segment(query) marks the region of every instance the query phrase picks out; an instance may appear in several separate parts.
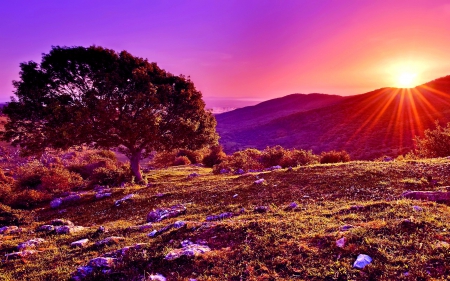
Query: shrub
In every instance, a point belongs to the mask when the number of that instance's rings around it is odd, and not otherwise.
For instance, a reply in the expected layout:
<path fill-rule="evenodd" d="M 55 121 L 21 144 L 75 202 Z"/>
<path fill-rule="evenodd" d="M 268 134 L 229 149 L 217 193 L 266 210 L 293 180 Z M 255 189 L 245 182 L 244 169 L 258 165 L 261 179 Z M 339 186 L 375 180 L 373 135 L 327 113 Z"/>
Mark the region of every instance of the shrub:
<path fill-rule="evenodd" d="M 176 151 L 161 151 L 163 152 L 158 152 L 155 156 L 148 164 L 156 168 L 162 168 L 172 166 L 177 153 Z"/>
<path fill-rule="evenodd" d="M 46 202 L 50 201 L 53 197 L 48 193 L 41 191 L 29 189 L 26 189 L 19 192 L 14 192 L 11 197 L 7 202 L 11 207 L 16 208 L 26 209 L 34 207 Z"/>
<path fill-rule="evenodd" d="M 350 161 L 350 157 L 348 153 L 345 151 L 337 151 L 333 150 L 333 151 L 326 152 L 322 152 L 320 156 L 320 163 L 322 164 L 333 163 L 348 162 Z"/>
<path fill-rule="evenodd" d="M 92 174 L 89 178 L 90 182 L 89 184 L 92 185 L 98 184 L 101 185 L 106 185 L 115 186 L 119 185 L 124 182 L 128 182 L 131 181 L 132 175 L 131 170 L 129 164 L 125 164 L 118 166 L 100 167 L 95 169 Z"/>
<path fill-rule="evenodd" d="M 260 158 L 260 163 L 266 168 L 278 165 L 280 165 L 282 160 L 285 156 L 287 152 L 284 148 L 278 145 L 274 147 L 268 147 L 262 151 Z"/>
<path fill-rule="evenodd" d="M 14 179 L 11 177 L 6 176 L 1 168 L 0 169 L 0 184 L 4 185 L 8 185 L 14 182 Z"/>
<path fill-rule="evenodd" d="M 242 151 L 238 151 L 234 153 L 230 156 L 226 158 L 226 160 L 219 164 L 214 166 L 213 171 L 215 174 L 220 173 L 221 170 L 224 169 L 231 171 L 236 171 L 240 169 L 245 170 L 243 171 L 256 170 L 263 169 L 264 167 L 259 161 L 261 154 L 260 150 L 254 149 L 247 149 Z"/>
<path fill-rule="evenodd" d="M 199 151 L 195 151 L 184 149 L 182 149 L 177 152 L 176 157 L 184 156 L 188 158 L 191 164 L 194 164 L 201 163 L 203 157 L 201 153 Z M 176 159 L 175 158 L 174 165 L 176 166 L 175 161 L 176 163 Z"/>
<path fill-rule="evenodd" d="M 319 158 L 317 155 L 313 154 L 311 150 L 308 151 L 304 150 L 300 150 L 294 149 L 286 152 L 280 164 L 283 168 L 288 167 L 293 167 L 301 165 L 305 165 L 314 164 L 319 162 Z"/>
<path fill-rule="evenodd" d="M 450 155 L 450 124 L 448 122 L 446 127 L 441 127 L 438 121 L 435 121 L 436 128 L 433 130 L 429 129 L 425 130 L 423 139 L 417 136 L 415 137 L 416 149 L 414 153 L 420 158 L 446 157 Z"/>
<path fill-rule="evenodd" d="M 173 162 L 173 165 L 176 166 L 187 165 L 191 164 L 191 162 L 187 156 L 178 156 L 178 158 L 177 156 Z"/>
<path fill-rule="evenodd" d="M 223 151 L 223 147 L 221 145 L 217 145 L 212 147 L 211 148 L 209 154 L 204 157 L 203 160 L 203 164 L 207 167 L 213 167 L 213 166 L 221 163 L 225 160 L 227 156 Z"/>
<path fill-rule="evenodd" d="M 65 168 L 61 166 L 57 166 L 47 170 L 47 172 L 42 175 L 40 179 L 41 183 L 41 188 L 52 193 L 62 191 L 68 191 L 83 185 L 83 178 L 78 174 L 74 172 L 71 172 Z"/>

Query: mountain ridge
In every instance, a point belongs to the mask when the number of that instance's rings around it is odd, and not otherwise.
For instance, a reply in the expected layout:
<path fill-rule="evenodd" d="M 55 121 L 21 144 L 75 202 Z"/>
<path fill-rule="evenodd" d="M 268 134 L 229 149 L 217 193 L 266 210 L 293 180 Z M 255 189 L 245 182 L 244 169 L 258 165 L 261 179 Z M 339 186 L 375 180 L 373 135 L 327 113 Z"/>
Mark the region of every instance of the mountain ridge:
<path fill-rule="evenodd" d="M 414 147 L 413 138 L 417 135 L 422 135 L 424 130 L 433 126 L 434 120 L 445 122 L 450 122 L 450 76 L 445 76 L 410 89 L 395 88 L 385 87 L 362 94 L 344 97 L 338 101 L 316 108 L 270 119 L 265 122 L 250 126 L 246 126 L 251 120 L 241 125 L 235 117 L 233 128 L 224 128 L 225 123 L 219 117 L 217 129 L 221 138 L 221 143 L 228 153 L 241 149 L 253 147 L 262 149 L 268 146 L 280 145 L 287 148 L 293 148 L 310 149 L 317 153 L 330 150 L 347 150 L 356 159 L 371 159 L 385 155 L 394 156 L 408 152 Z M 230 111 L 227 115 L 231 116 L 237 112 Z"/>

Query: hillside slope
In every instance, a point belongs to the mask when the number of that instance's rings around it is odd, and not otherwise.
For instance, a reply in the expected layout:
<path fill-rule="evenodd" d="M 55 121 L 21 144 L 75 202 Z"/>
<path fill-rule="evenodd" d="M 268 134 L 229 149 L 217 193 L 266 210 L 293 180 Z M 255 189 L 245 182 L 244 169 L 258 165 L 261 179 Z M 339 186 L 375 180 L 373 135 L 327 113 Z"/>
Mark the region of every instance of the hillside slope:
<path fill-rule="evenodd" d="M 447 229 L 450 222 L 450 210 L 446 204 L 401 199 L 402 192 L 409 189 L 438 190 L 449 184 L 450 163 L 447 158 L 422 161 L 363 162 L 329 165 L 315 165 L 277 171 L 242 175 L 213 175 L 209 169 L 190 166 L 151 171 L 147 175 L 152 187 L 132 185 L 110 189 L 111 197 L 96 198 L 94 190 L 84 193 L 82 199 L 71 205 L 55 210 L 46 205 L 28 212 L 32 218 L 18 225 L 22 231 L 0 235 L 0 254 L 3 258 L 0 268 L 0 280 L 67 280 L 77 269 L 88 276 L 77 280 L 167 280 L 149 278 L 150 274 L 162 274 L 168 281 L 205 280 L 435 280 L 450 274 L 448 254 L 450 235 Z M 146 215 L 153 210 L 180 204 L 186 207 L 187 212 L 146 225 Z M 85 228 L 69 234 L 58 234 L 53 231 L 35 231 L 42 225 L 48 225 L 55 219 L 65 219 Z M 38 246 L 28 248 L 39 251 L 17 260 L 4 256 L 17 251 L 17 244 L 41 238 Z M 187 240 L 211 250 L 195 256 L 166 258 L 170 254 L 180 253 Z M 353 264 L 359 254 L 369 255 L 374 261 L 362 269 L 353 268 Z M 124 202 L 118 206 L 113 202 L 133 193 L 132 200 Z M 83 247 L 71 247 L 72 242 L 89 238 Z M 429 185 L 426 176 L 432 176 L 437 185 Z M 226 213 L 222 220 L 207 217 Z M 201 176 L 193 178 L 187 176 L 194 171 Z M 253 183 L 257 178 L 265 178 L 262 184 Z M 345 245 L 337 246 L 336 241 L 343 238 Z M 97 231 L 101 225 L 109 231 Z M 147 236 L 153 230 L 158 232 L 153 236 Z M 111 241 L 101 246 L 100 241 Z M 58 220 L 59 224 L 69 222 Z"/>
<path fill-rule="evenodd" d="M 408 151 L 413 148 L 413 136 L 422 134 L 424 130 L 433 126 L 434 120 L 439 120 L 443 123 L 450 121 L 450 75 L 411 89 L 383 88 L 364 94 L 347 97 L 336 103 L 326 106 L 293 114 L 250 127 L 236 125 L 233 130 L 223 129 L 223 125 L 218 125 L 218 131 L 221 136 L 221 142 L 228 152 L 248 147 L 255 147 L 261 149 L 267 146 L 280 145 L 287 148 L 294 148 L 311 149 L 317 153 L 334 149 L 339 150 L 343 149 L 349 151 L 354 158 L 361 159 L 371 159 L 384 155 L 390 155 L 394 156 Z"/>
<path fill-rule="evenodd" d="M 316 94 L 292 94 L 287 96 L 266 101 L 253 106 L 249 106 L 241 108 L 228 112 L 216 115 L 216 119 L 218 123 L 217 128 L 218 132 L 239 130 L 257 125 L 266 123 L 278 118 L 305 111 L 330 105 L 344 99 L 344 97 L 336 95 Z"/>

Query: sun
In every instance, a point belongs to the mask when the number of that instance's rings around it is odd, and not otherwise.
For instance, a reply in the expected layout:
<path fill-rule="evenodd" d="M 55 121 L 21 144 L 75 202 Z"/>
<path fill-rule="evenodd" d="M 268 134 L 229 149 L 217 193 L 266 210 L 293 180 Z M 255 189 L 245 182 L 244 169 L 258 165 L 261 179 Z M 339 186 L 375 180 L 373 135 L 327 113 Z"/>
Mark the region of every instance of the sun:
<path fill-rule="evenodd" d="M 403 88 L 413 88 L 415 85 L 417 74 L 408 72 L 402 72 L 398 77 L 397 81 L 398 87 Z"/>

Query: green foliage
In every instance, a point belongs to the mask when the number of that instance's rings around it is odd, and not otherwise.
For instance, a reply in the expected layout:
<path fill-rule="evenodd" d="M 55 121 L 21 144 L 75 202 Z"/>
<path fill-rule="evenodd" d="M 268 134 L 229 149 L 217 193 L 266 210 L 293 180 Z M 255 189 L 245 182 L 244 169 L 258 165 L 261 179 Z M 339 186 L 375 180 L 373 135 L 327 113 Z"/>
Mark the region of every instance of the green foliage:
<path fill-rule="evenodd" d="M 89 178 L 90 182 L 90 185 L 96 185 L 94 184 L 113 186 L 117 186 L 124 182 L 129 182 L 131 179 L 131 171 L 129 165 L 115 165 L 117 166 L 101 167 L 94 169 L 92 174 Z"/>
<path fill-rule="evenodd" d="M 226 158 L 227 156 L 224 151 L 223 153 L 223 148 L 221 145 L 217 145 L 212 147 L 211 147 L 209 152 L 210 153 L 205 156 L 204 157 L 202 163 L 207 167 L 214 167 L 212 166 L 222 163 Z"/>
<path fill-rule="evenodd" d="M 429 129 L 425 130 L 424 135 L 422 138 L 418 136 L 415 137 L 416 148 L 414 154 L 421 158 L 428 158 L 443 157 L 450 156 L 450 123 L 447 123 L 447 127 L 441 127 L 438 121 L 436 121 L 434 130 Z"/>
<path fill-rule="evenodd" d="M 191 164 L 191 162 L 187 156 L 178 156 L 178 158 L 177 156 L 173 162 L 173 166 L 178 166 L 187 165 Z"/>
<path fill-rule="evenodd" d="M 181 149 L 177 152 L 176 157 L 185 156 L 189 159 L 190 163 L 194 164 L 201 163 L 202 161 L 203 155 L 198 151 L 194 151 L 186 149 Z"/>
<path fill-rule="evenodd" d="M 279 164 L 281 166 L 285 168 L 288 167 L 294 167 L 298 166 L 314 164 L 319 162 L 319 158 L 317 155 L 313 154 L 311 150 L 307 151 L 306 150 L 302 150 L 292 149 L 294 150 L 289 150 L 284 156 Z"/>
<path fill-rule="evenodd" d="M 242 151 L 238 151 L 234 153 L 230 156 L 226 158 L 223 162 L 219 164 L 214 166 L 213 171 L 217 174 L 223 169 L 234 172 L 240 169 L 245 171 L 262 169 L 264 166 L 260 162 L 261 152 L 256 149 L 247 149 Z"/>
<path fill-rule="evenodd" d="M 348 162 L 350 161 L 350 157 L 348 153 L 345 151 L 339 151 L 331 150 L 333 151 L 326 152 L 322 152 L 320 156 L 320 163 L 323 164 L 333 163 Z"/>
<path fill-rule="evenodd" d="M 269 167 L 279 165 L 287 153 L 287 150 L 286 150 L 282 147 L 278 145 L 273 147 L 268 147 L 262 151 L 259 161 L 264 167 Z"/>
<path fill-rule="evenodd" d="M 65 150 L 73 146 L 86 145 L 93 145 L 98 148 L 109 148 L 116 147 L 129 157 L 132 170 L 137 179 L 141 180 L 139 161 L 153 151 L 181 148 L 195 150 L 217 142 L 218 137 L 215 131 L 216 122 L 211 112 L 206 111 L 201 93 L 196 89 L 192 81 L 184 76 L 176 76 L 141 58 L 133 56 L 126 51 L 118 52 L 100 47 L 92 46 L 87 48 L 83 47 L 53 47 L 49 54 L 44 54 L 40 64 L 32 61 L 21 64 L 20 80 L 14 82 L 16 99 L 12 100 L 3 110 L 10 118 L 1 137 L 15 145 L 20 144 L 22 153 L 28 155 L 42 153 L 46 147 Z"/>

